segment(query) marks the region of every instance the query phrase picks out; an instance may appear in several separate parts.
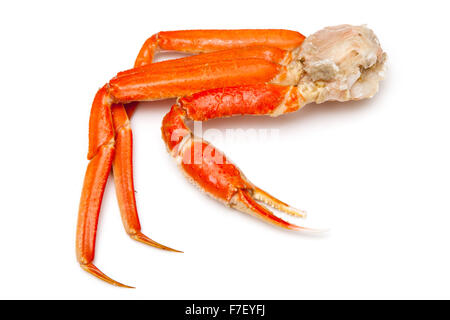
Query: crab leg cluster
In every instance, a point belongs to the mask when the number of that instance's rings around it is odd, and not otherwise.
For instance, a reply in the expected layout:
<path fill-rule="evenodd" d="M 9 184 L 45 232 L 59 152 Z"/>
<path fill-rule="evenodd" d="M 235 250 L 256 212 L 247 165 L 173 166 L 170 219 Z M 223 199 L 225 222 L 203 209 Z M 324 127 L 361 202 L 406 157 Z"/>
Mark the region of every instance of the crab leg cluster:
<path fill-rule="evenodd" d="M 199 186 L 203 191 L 226 205 L 258 217 L 277 226 L 292 230 L 306 229 L 290 223 L 272 213 L 265 205 L 298 217 L 304 217 L 304 212 L 291 207 L 252 184 L 234 164 L 230 163 L 222 153 L 209 143 L 193 135 L 185 120 L 201 121 L 236 115 L 265 115 L 276 116 L 298 110 L 307 103 L 329 99 L 348 100 L 363 98 L 371 94 L 378 80 L 375 74 L 382 66 L 380 62 L 382 52 L 376 40 L 369 31 L 345 26 L 343 28 L 324 30 L 332 34 L 333 47 L 327 46 L 328 33 L 322 34 L 318 33 L 306 47 L 304 55 L 312 62 L 303 66 L 305 59 L 298 56 L 305 37 L 297 32 L 285 30 L 205 30 L 161 32 L 149 38 L 143 46 L 132 69 L 119 73 L 98 91 L 92 105 L 89 128 L 89 142 L 88 163 L 80 203 L 76 241 L 77 259 L 83 269 L 97 277 L 113 285 L 128 287 L 108 277 L 93 264 L 97 226 L 103 195 L 110 171 L 113 170 L 116 192 L 124 227 L 130 238 L 152 246 L 171 251 L 177 251 L 151 240 L 141 232 L 134 192 L 132 157 L 132 135 L 129 118 L 140 101 L 149 101 L 177 97 L 177 102 L 163 119 L 162 135 L 168 149 L 190 181 Z M 199 54 L 181 59 L 152 63 L 155 54 L 162 50 L 171 50 Z M 338 49 L 347 50 L 346 44 L 351 42 L 353 46 L 360 45 L 363 55 L 343 55 Z M 353 59 L 369 59 L 361 67 L 356 63 L 345 64 L 347 56 Z M 338 56 L 337 65 L 325 55 Z M 335 35 L 342 37 L 344 45 L 340 45 Z M 299 80 L 301 74 L 306 81 L 300 85 Z M 323 55 L 314 51 L 322 46 Z M 359 90 L 350 90 L 355 82 Z M 342 85 L 344 79 L 349 88 Z M 353 80 L 346 81 L 350 74 Z M 339 69 L 339 64 L 346 68 Z M 329 85 L 324 84 L 322 77 Z"/>

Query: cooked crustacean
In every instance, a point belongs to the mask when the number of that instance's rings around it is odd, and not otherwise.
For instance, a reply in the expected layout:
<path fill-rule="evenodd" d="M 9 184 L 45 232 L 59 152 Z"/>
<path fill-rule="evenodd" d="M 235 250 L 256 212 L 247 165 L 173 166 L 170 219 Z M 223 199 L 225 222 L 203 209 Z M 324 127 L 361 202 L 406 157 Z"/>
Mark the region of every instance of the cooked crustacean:
<path fill-rule="evenodd" d="M 134 68 L 120 73 L 98 91 L 93 103 L 90 119 L 88 165 L 81 197 L 76 240 L 77 257 L 82 269 L 111 284 L 128 287 L 104 275 L 93 263 L 97 225 L 104 189 L 112 167 L 115 185 L 124 227 L 131 238 L 158 248 L 175 251 L 152 240 L 142 233 L 135 202 L 132 162 L 132 136 L 129 119 L 139 101 L 149 101 L 174 97 L 179 98 L 162 121 L 162 135 L 168 149 L 188 178 L 205 192 L 230 207 L 254 215 L 280 227 L 296 230 L 306 230 L 275 215 L 268 206 L 298 217 L 303 217 L 304 213 L 284 203 L 252 184 L 235 165 L 229 162 L 224 155 L 208 142 L 194 136 L 184 120 L 206 121 L 214 118 L 246 114 L 276 116 L 295 111 L 312 102 L 359 100 L 372 97 L 378 91 L 378 83 L 383 77 L 386 57 L 375 34 L 365 26 L 341 25 L 324 29 L 306 38 L 301 33 L 285 30 L 201 30 L 161 32 L 150 37 L 143 46 L 136 60 Z M 200 54 L 174 60 L 152 63 L 154 55 L 161 50 L 170 50 Z"/>

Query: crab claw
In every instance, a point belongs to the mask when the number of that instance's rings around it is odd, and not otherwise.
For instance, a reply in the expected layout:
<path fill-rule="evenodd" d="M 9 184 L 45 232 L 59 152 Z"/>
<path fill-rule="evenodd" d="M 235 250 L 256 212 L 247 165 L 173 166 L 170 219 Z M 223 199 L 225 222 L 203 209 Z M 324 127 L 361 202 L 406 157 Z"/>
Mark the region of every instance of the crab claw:
<path fill-rule="evenodd" d="M 178 105 L 174 105 L 172 109 L 163 120 L 162 133 L 169 151 L 176 160 L 188 179 L 196 185 L 207 194 L 228 206 L 260 218 L 269 223 L 291 230 L 298 230 L 319 231 L 295 225 L 277 216 L 258 201 L 295 217 L 305 217 L 305 212 L 294 208 L 272 196 L 249 182 L 239 168 L 228 160 L 224 154 L 207 141 L 194 137 L 192 133 L 184 123 L 185 113 Z"/>

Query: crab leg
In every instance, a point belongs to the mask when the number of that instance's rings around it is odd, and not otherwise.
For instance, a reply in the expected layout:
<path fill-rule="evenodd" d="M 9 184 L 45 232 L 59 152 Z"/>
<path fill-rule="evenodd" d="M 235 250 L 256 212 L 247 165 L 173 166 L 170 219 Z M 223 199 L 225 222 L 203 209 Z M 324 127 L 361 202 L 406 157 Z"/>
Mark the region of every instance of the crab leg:
<path fill-rule="evenodd" d="M 89 137 L 89 149 L 88 158 L 90 162 L 86 171 L 79 209 L 76 242 L 77 259 L 83 269 L 95 276 L 113 285 L 132 288 L 110 278 L 100 271 L 93 263 L 95 252 L 95 244 L 98 221 L 104 191 L 113 163 L 116 192 L 124 226 L 131 238 L 149 245 L 163 249 L 177 251 L 154 241 L 142 234 L 135 203 L 132 168 L 132 136 L 127 115 L 122 104 L 112 104 L 112 100 L 107 91 L 106 85 L 96 93 L 91 111 Z M 118 138 L 116 143 L 115 134 Z"/>
<path fill-rule="evenodd" d="M 190 65 L 180 68 L 168 68 L 164 70 L 159 69 L 158 64 L 151 64 L 143 68 L 141 72 L 130 74 L 120 75 L 110 81 L 109 86 L 109 93 L 121 102 L 142 101 L 158 100 L 164 98 L 186 96 L 195 92 L 215 88 L 228 87 L 234 85 L 245 85 L 269 82 L 285 70 L 285 67 L 279 65 L 262 59 L 258 59 L 250 58 L 252 59 L 230 60 Z"/>
<path fill-rule="evenodd" d="M 124 71 L 118 73 L 118 77 L 126 75 L 140 73 L 146 71 L 152 72 L 171 69 L 171 68 L 184 67 L 192 65 L 209 63 L 214 62 L 219 62 L 229 60 L 252 59 L 261 59 L 280 64 L 285 64 L 290 61 L 290 51 L 274 47 L 262 46 L 253 46 L 255 47 L 234 48 L 197 55 L 154 63 L 139 66 L 135 66 L 135 68 Z"/>
<path fill-rule="evenodd" d="M 132 239 L 159 248 L 172 251 L 177 251 L 153 241 L 142 233 L 137 212 L 134 193 L 132 163 L 132 135 L 127 115 L 122 104 L 111 104 L 112 100 L 108 94 L 106 85 L 97 92 L 91 111 L 88 160 L 90 160 L 85 177 L 79 209 L 76 244 L 77 259 L 83 269 L 95 276 L 109 283 L 117 286 L 131 288 L 110 278 L 100 271 L 93 263 L 95 252 L 95 244 L 98 221 L 103 195 L 112 165 L 114 164 L 114 178 L 117 197 L 125 229 Z M 115 142 L 115 135 L 119 138 Z"/>
<path fill-rule="evenodd" d="M 116 136 L 116 151 L 113 162 L 113 169 L 116 192 L 117 197 L 122 218 L 123 224 L 128 235 L 133 239 L 151 246 L 171 251 L 180 252 L 151 240 L 141 232 L 141 228 L 137 211 L 134 188 L 133 177 L 132 154 L 132 132 L 127 114 L 122 104 L 113 104 L 111 107 L 114 129 Z"/>
<path fill-rule="evenodd" d="M 259 201 L 292 215 L 303 218 L 304 212 L 291 207 L 253 185 L 234 164 L 230 163 L 223 154 L 209 143 L 194 136 L 185 123 L 186 119 L 202 121 L 219 117 L 241 114 L 265 114 L 274 116 L 299 109 L 305 103 L 296 88 L 266 84 L 262 85 L 245 86 L 215 89 L 202 92 L 180 99 L 163 120 L 162 133 L 169 151 L 175 158 L 186 175 L 205 192 L 220 201 L 240 211 L 252 214 L 270 223 L 287 229 L 298 230 L 310 230 L 290 223 L 278 217 L 265 207 L 256 201 Z"/>
<path fill-rule="evenodd" d="M 298 89 L 292 86 L 285 86 L 270 84 L 259 84 L 255 85 L 250 85 L 213 89 L 196 93 L 180 99 L 179 102 L 182 107 L 186 111 L 189 118 L 196 121 L 204 121 L 220 117 L 249 114 L 256 115 L 265 115 L 278 116 L 282 114 L 298 110 L 304 103 L 303 98 Z"/>
<path fill-rule="evenodd" d="M 135 63 L 135 68 L 118 73 L 117 77 L 121 77 L 138 73 L 147 72 L 169 72 L 169 70 L 176 68 L 185 68 L 188 66 L 210 63 L 216 63 L 227 60 L 250 59 L 260 59 L 279 64 L 286 65 L 291 61 L 292 57 L 290 51 L 274 47 L 262 46 L 250 47 L 236 48 L 212 52 L 200 55 L 160 62 L 152 65 L 152 60 L 140 60 Z M 128 116 L 131 117 L 137 106 L 138 102 L 133 102 L 125 105 Z"/>
<path fill-rule="evenodd" d="M 114 132 L 110 108 L 110 101 L 105 87 L 99 90 L 95 97 L 91 111 L 88 160 L 90 160 L 86 173 L 80 202 L 77 228 L 76 243 L 76 249 L 77 259 L 83 269 L 97 277 L 111 284 L 123 287 L 129 287 L 110 278 L 101 272 L 93 263 L 95 251 L 95 242 L 99 215 L 104 191 L 111 168 L 115 149 L 114 142 Z"/>
<path fill-rule="evenodd" d="M 196 30 L 178 31 L 160 32 L 152 36 L 145 42 L 140 51 L 135 63 L 136 67 L 148 64 L 159 50 L 172 50 L 190 53 L 204 53 L 229 49 L 256 46 L 265 46 L 274 47 L 287 50 L 291 50 L 297 47 L 304 41 L 305 37 L 301 34 L 295 31 L 276 29 L 268 29 L 248 30 Z"/>

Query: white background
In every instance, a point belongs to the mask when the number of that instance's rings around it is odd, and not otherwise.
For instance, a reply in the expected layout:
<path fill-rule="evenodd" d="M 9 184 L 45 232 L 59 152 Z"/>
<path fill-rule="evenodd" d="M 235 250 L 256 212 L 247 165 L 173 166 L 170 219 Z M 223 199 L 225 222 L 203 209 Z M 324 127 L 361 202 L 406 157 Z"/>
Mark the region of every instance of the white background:
<path fill-rule="evenodd" d="M 233 1 L 168 1 L 77 1 L 3 1 L 0 5 L 0 86 L 1 90 L 0 161 L 0 298 L 138 298 L 159 299 L 236 298 L 251 299 L 378 298 L 450 298 L 450 185 L 449 22 L 447 1 Z M 115 279 L 138 287 L 134 290 L 114 288 L 80 270 L 75 258 L 74 242 L 79 198 L 86 164 L 89 109 L 96 90 L 118 72 L 131 67 L 140 47 L 147 37 L 161 30 L 212 28 L 283 28 L 297 30 L 307 35 L 327 26 L 341 23 L 368 24 L 376 33 L 389 57 L 389 70 L 377 96 L 369 101 L 340 104 L 311 105 L 296 113 L 278 118 L 248 117 L 210 121 L 205 128 L 279 129 L 279 140 L 216 142 L 254 183 L 293 205 L 309 210 L 309 220 L 296 222 L 332 229 L 327 235 L 314 236 L 280 230 L 215 202 L 187 182 L 167 153 L 160 136 L 160 124 L 172 101 L 142 104 L 132 121 L 135 140 L 135 178 L 139 211 L 144 232 L 154 239 L 186 252 L 178 255 L 151 248 L 130 240 L 123 230 L 112 184 L 106 190 L 99 226 L 95 265 Z"/>

